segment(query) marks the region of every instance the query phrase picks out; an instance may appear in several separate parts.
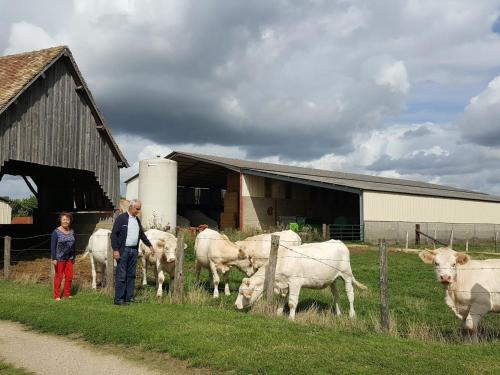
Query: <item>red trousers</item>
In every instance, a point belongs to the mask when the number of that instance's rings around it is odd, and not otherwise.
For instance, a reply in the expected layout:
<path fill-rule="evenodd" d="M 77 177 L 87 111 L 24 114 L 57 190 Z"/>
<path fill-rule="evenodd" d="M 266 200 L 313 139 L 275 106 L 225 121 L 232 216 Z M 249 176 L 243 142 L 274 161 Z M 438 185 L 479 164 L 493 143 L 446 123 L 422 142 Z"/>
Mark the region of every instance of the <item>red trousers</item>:
<path fill-rule="evenodd" d="M 61 297 L 61 293 L 60 288 L 63 276 L 64 275 L 65 282 L 64 283 L 64 288 L 63 297 L 70 297 L 71 286 L 73 277 L 73 265 L 74 261 L 71 260 L 61 261 L 58 260 L 55 267 L 54 290 L 54 299 Z"/>

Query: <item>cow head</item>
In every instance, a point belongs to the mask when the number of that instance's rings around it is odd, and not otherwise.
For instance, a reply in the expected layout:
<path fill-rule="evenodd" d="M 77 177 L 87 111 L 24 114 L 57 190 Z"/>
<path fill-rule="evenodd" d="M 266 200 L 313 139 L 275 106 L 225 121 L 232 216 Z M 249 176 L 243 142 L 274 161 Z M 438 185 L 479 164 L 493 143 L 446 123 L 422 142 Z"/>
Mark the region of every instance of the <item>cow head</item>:
<path fill-rule="evenodd" d="M 176 261 L 176 251 L 177 241 L 173 238 L 162 238 L 158 240 L 153 245 L 156 254 L 167 261 L 167 263 L 171 263 Z"/>
<path fill-rule="evenodd" d="M 431 251 L 426 250 L 419 253 L 419 256 L 425 264 L 434 264 L 437 278 L 439 282 L 446 286 L 456 281 L 457 269 L 457 265 L 464 265 L 471 259 L 468 255 L 463 253 L 459 253 L 449 248 L 441 248 Z"/>
<path fill-rule="evenodd" d="M 254 274 L 254 269 L 251 261 L 251 257 L 247 255 L 245 251 L 239 247 L 238 252 L 238 258 L 235 262 L 235 265 L 243 272 L 248 276 L 250 276 Z"/>
<path fill-rule="evenodd" d="M 237 298 L 235 302 L 235 308 L 239 310 L 249 309 L 253 304 L 262 294 L 262 289 L 264 281 L 260 275 L 254 275 L 254 277 L 248 278 L 244 278 L 239 288 L 239 292 Z"/>

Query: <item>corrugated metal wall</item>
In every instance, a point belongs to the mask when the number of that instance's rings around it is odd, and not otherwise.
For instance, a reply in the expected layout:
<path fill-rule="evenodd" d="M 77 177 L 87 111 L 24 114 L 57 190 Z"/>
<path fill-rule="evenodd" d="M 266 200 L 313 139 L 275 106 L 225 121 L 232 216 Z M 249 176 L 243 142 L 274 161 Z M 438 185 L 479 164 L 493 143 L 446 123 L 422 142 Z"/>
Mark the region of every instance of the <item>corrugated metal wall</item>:
<path fill-rule="evenodd" d="M 500 203 L 463 200 L 417 196 L 398 194 L 367 192 L 363 192 L 364 216 L 365 221 L 421 222 L 438 223 L 481 223 L 500 224 Z"/>
<path fill-rule="evenodd" d="M 17 104 L 12 104 L 0 117 L 0 169 L 8 159 L 66 168 L 72 168 L 94 172 L 96 178 L 109 200 L 116 206 L 119 199 L 119 172 L 118 163 L 110 148 L 107 140 L 99 133 L 95 119 L 85 98 L 76 91 L 76 84 L 63 59 L 59 59 L 45 74 L 45 78 L 41 77 L 19 97 Z"/>
<path fill-rule="evenodd" d="M 1 201 L 0 202 L 0 224 L 10 224 L 11 222 L 12 210 L 9 204 L 5 202 Z"/>

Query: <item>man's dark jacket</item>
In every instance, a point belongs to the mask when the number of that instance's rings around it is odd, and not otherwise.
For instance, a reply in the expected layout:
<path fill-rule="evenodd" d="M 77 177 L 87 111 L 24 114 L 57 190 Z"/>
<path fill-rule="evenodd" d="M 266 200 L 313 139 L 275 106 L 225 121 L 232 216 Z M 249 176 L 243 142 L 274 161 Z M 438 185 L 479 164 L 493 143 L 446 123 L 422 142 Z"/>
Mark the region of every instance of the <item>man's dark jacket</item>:
<path fill-rule="evenodd" d="M 113 225 L 111 236 L 111 242 L 113 250 L 118 250 L 123 251 L 124 247 L 125 247 L 128 230 L 128 224 L 129 216 L 128 211 L 119 215 L 116 219 Z M 150 242 L 146 236 L 143 230 L 140 220 L 136 217 L 138 222 L 139 228 L 139 239 L 143 241 L 148 247 L 152 246 Z"/>

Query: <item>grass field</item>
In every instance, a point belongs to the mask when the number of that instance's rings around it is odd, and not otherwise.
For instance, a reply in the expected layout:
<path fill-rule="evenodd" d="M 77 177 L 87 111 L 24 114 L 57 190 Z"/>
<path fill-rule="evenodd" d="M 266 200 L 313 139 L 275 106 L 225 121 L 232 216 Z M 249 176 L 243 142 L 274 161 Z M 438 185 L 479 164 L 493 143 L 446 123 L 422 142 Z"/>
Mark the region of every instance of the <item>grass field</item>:
<path fill-rule="evenodd" d="M 34 373 L 21 369 L 17 368 L 16 368 L 8 364 L 1 361 L 0 362 L 0 375 L 29 375 Z"/>
<path fill-rule="evenodd" d="M 223 296 L 218 300 L 211 299 L 209 290 L 189 288 L 186 305 L 171 304 L 168 296 L 158 300 L 154 295 L 155 286 L 151 285 L 144 289 L 139 288 L 137 296 L 142 302 L 124 307 L 113 306 L 109 296 L 83 289 L 73 299 L 56 304 L 51 299 L 51 288 L 47 285 L 0 281 L 0 318 L 22 322 L 38 330 L 81 337 L 92 343 L 123 345 L 149 351 L 167 352 L 177 358 L 186 360 L 193 366 L 208 367 L 215 370 L 231 370 L 237 373 L 409 373 L 434 374 L 448 372 L 484 374 L 500 374 L 500 314 L 489 314 L 482 324 L 481 343 L 472 345 L 462 341 L 459 322 L 444 304 L 442 287 L 436 282 L 432 267 L 423 264 L 415 254 L 390 253 L 389 259 L 390 299 L 392 326 L 390 334 L 381 333 L 378 328 L 378 253 L 373 250 L 353 250 L 351 254 L 352 269 L 357 279 L 370 287 L 367 291 L 356 290 L 355 308 L 359 319 L 352 321 L 345 316 L 335 317 L 330 314 L 331 296 L 329 292 L 304 290 L 301 295 L 296 322 L 260 313 L 258 307 L 250 313 L 236 312 L 233 308 L 235 293 L 229 297 Z M 241 275 L 234 271 L 230 288 L 236 291 Z M 192 285 L 192 262 L 187 262 L 187 285 Z M 342 307 L 347 311 L 345 292 L 341 291 Z"/>

